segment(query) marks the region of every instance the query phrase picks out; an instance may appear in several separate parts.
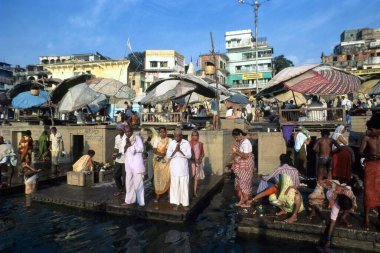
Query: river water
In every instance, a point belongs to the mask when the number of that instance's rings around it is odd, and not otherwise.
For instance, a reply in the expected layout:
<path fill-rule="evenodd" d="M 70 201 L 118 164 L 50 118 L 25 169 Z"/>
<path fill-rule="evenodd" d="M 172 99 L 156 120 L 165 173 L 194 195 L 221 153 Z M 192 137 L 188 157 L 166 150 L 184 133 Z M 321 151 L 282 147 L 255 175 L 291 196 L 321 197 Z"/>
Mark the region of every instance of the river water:
<path fill-rule="evenodd" d="M 181 232 L 183 243 L 173 248 L 176 250 L 171 252 L 183 252 L 190 247 L 192 252 L 229 252 L 240 253 L 251 252 L 255 253 L 280 252 L 318 252 L 316 245 L 308 243 L 285 242 L 276 240 L 266 241 L 251 239 L 241 239 L 236 236 L 237 216 L 236 209 L 231 203 L 236 202 L 233 192 L 232 179 L 227 178 L 222 189 L 212 200 L 207 208 L 194 220 L 182 225 L 147 221 L 134 218 L 93 213 L 86 211 L 32 202 L 22 194 L 0 198 L 0 252 L 127 252 L 161 252 L 165 249 L 170 250 L 165 241 L 165 237 L 169 230 L 176 230 Z M 330 252 L 359 252 L 352 250 L 336 249 Z"/>

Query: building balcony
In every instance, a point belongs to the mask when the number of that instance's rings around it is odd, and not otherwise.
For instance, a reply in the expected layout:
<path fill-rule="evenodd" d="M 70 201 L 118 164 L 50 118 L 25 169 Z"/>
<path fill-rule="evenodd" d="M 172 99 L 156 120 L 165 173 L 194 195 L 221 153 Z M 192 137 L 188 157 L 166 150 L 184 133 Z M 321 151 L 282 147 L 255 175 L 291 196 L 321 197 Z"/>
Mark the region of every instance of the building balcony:
<path fill-rule="evenodd" d="M 249 69 L 245 69 L 235 70 L 236 75 L 237 74 L 252 73 L 256 72 L 257 71 L 253 68 L 247 68 Z M 272 69 L 270 68 L 258 68 L 258 72 L 272 72 Z"/>
<path fill-rule="evenodd" d="M 234 84 L 229 88 L 233 90 L 248 89 L 252 89 L 256 88 L 256 84 L 254 83 L 250 83 L 246 84 Z M 266 83 L 262 81 L 259 81 L 258 84 L 258 88 L 262 89 L 263 88 L 265 87 Z"/>
<path fill-rule="evenodd" d="M 364 62 L 364 64 L 380 64 L 380 56 L 378 57 L 371 57 L 367 58 Z"/>
<path fill-rule="evenodd" d="M 258 59 L 268 58 L 271 59 L 272 57 L 272 55 L 270 54 L 267 54 L 263 55 L 258 55 Z M 242 59 L 243 61 L 247 60 L 251 60 L 255 61 L 256 60 L 255 53 L 253 57 L 244 57 L 243 55 Z"/>
<path fill-rule="evenodd" d="M 252 48 L 254 45 L 251 43 L 246 43 L 230 44 L 229 46 L 227 42 L 226 47 L 227 51 L 228 49 L 232 49 L 247 48 Z"/>
<path fill-rule="evenodd" d="M 145 71 L 148 72 L 176 72 L 178 71 L 174 68 L 160 68 L 156 67 L 158 68 L 145 68 Z"/>

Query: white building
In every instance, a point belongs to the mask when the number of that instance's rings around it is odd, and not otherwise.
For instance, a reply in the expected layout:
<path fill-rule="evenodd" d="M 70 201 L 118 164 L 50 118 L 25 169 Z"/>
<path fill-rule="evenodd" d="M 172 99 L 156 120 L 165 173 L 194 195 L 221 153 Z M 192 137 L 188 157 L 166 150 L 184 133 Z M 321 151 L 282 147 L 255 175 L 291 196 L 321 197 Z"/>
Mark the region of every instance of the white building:
<path fill-rule="evenodd" d="M 228 70 L 229 74 L 227 83 L 232 88 L 236 90 L 246 91 L 248 92 L 253 91 L 256 87 L 256 57 L 255 38 L 252 37 L 252 33 L 250 29 L 245 30 L 231 31 L 225 33 L 225 37 L 228 61 Z M 266 84 L 272 77 L 272 62 L 273 48 L 268 45 L 266 38 L 258 38 L 258 60 L 257 58 L 258 88 L 260 89 L 264 88 Z"/>
<path fill-rule="evenodd" d="M 172 73 L 185 73 L 185 60 L 184 56 L 174 50 L 145 50 L 145 81 L 146 89 L 153 82 L 163 78 L 167 78 Z"/>

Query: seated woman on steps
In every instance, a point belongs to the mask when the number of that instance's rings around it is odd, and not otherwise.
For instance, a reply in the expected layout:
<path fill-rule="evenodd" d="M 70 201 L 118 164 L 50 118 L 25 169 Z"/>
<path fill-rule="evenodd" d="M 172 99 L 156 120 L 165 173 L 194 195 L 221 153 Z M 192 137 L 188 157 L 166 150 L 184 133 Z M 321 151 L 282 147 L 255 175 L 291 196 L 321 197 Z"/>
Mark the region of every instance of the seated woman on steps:
<path fill-rule="evenodd" d="M 275 181 L 275 185 L 260 193 L 253 198 L 249 203 L 257 201 L 265 196 L 269 196 L 269 201 L 272 205 L 277 206 L 281 211 L 275 214 L 278 216 L 285 214 L 292 214 L 289 218 L 285 219 L 284 222 L 291 224 L 297 221 L 297 215 L 304 210 L 304 208 L 301 194 L 294 185 L 294 184 L 290 176 L 285 174 L 279 174 Z"/>

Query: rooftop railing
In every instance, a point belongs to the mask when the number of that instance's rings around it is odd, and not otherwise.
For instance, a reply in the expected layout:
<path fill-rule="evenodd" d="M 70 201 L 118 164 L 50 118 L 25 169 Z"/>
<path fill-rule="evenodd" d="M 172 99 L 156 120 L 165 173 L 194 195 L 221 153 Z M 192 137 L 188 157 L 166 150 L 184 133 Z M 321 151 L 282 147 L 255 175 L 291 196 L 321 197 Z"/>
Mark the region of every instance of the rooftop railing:
<path fill-rule="evenodd" d="M 182 113 L 178 112 L 167 112 L 163 113 L 142 113 L 141 116 L 141 125 L 180 125 L 182 121 Z"/>
<path fill-rule="evenodd" d="M 328 108 L 316 107 L 314 108 L 287 109 L 279 109 L 279 121 L 281 125 L 312 125 L 319 124 L 323 125 L 340 124 L 346 125 L 346 113 L 344 108 Z"/>

